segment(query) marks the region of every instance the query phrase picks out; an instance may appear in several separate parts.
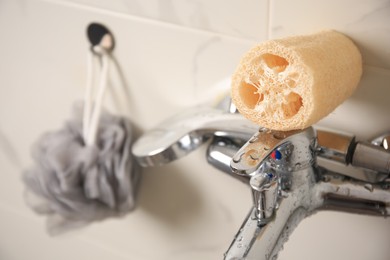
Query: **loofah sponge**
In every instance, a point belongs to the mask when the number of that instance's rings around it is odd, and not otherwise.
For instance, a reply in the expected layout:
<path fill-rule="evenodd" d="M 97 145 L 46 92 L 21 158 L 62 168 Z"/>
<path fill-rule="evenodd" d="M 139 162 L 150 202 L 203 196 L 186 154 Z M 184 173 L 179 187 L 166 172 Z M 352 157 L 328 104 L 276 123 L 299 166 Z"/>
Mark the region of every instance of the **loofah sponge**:
<path fill-rule="evenodd" d="M 349 38 L 338 32 L 329 30 L 310 35 L 292 37 L 264 42 L 253 48 L 245 54 L 232 78 L 231 97 L 240 113 L 257 124 L 270 129 L 283 131 L 306 128 L 320 120 L 331 112 L 355 91 L 362 73 L 362 59 L 359 50 Z"/>

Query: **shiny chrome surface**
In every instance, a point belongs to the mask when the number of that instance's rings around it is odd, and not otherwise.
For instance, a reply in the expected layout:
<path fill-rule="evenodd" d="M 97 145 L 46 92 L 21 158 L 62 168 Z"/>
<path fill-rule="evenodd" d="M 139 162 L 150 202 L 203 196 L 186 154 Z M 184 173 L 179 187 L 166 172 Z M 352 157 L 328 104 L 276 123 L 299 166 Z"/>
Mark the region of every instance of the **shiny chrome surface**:
<path fill-rule="evenodd" d="M 322 155 L 326 143 L 315 136 L 313 129 L 309 128 L 304 130 L 287 134 L 277 142 L 273 140 L 275 134 L 281 136 L 279 132 L 262 130 L 254 135 L 232 158 L 231 165 L 234 172 L 251 176 L 250 185 L 252 189 L 253 207 L 250 212 L 225 255 L 225 259 L 275 259 L 279 251 L 289 235 L 302 219 L 320 210 L 328 209 L 387 217 L 390 213 L 390 192 L 388 183 L 378 180 L 376 184 L 355 180 L 343 175 L 318 166 L 315 159 L 317 154 Z M 365 150 L 345 149 L 345 158 L 360 158 L 362 151 L 371 153 L 364 158 L 370 158 L 368 167 L 372 170 L 384 164 L 389 153 L 382 148 L 364 144 Z M 354 139 L 350 138 L 351 142 L 344 147 L 354 146 L 358 147 L 359 143 L 352 143 Z M 259 156 L 244 157 L 250 151 Z M 271 148 L 262 154 L 257 151 L 263 151 L 265 146 Z M 379 157 L 377 162 L 373 157 L 377 151 Z M 279 151 L 281 156 L 275 156 L 274 151 Z M 381 170 L 387 170 L 387 177 L 390 172 L 382 166 Z M 292 167 L 298 163 L 299 167 Z M 375 153 L 370 149 L 375 149 Z M 339 163 L 339 159 L 334 160 Z M 347 159 L 343 163 L 348 163 Z"/>
<path fill-rule="evenodd" d="M 245 142 L 244 140 L 227 138 L 225 137 L 221 137 L 215 136 L 212 140 L 208 147 L 207 151 L 206 156 L 208 163 L 225 173 L 246 184 L 250 183 L 249 182 L 249 178 L 246 176 L 241 176 L 233 173 L 230 167 L 230 162 L 232 157 L 236 154 L 239 149 Z"/>
<path fill-rule="evenodd" d="M 359 142 L 357 143 L 353 152 L 353 156 L 351 164 L 354 166 L 360 167 L 372 170 L 381 173 L 390 173 L 390 152 L 384 152 L 384 149 L 378 146 L 373 145 L 368 143 Z M 381 181 L 384 179 L 380 179 L 377 181 Z"/>
<path fill-rule="evenodd" d="M 377 146 L 379 146 L 385 149 L 386 150 L 390 150 L 390 133 L 386 133 L 374 139 L 371 143 Z"/>
<path fill-rule="evenodd" d="M 261 128 L 236 154 L 232 159 L 231 163 L 231 167 L 234 172 L 240 175 L 253 175 L 257 173 L 260 166 L 282 170 L 290 171 L 293 169 L 308 167 L 314 157 L 310 149 L 313 150 L 315 139 L 314 131 L 311 127 L 305 130 L 296 130 L 287 132 L 271 131 L 267 129 Z M 275 151 L 281 154 L 281 158 L 279 159 L 264 161 Z"/>
<path fill-rule="evenodd" d="M 255 206 L 251 209 L 249 214 L 226 253 L 224 259 L 254 259 L 258 260 L 267 259 L 275 259 L 284 242 L 288 239 L 288 235 L 297 224 L 302 219 L 306 216 L 308 209 L 313 206 L 309 202 L 310 195 L 308 182 L 312 184 L 314 183 L 313 175 L 308 170 L 298 171 L 292 181 L 288 195 L 279 196 L 278 201 L 278 207 L 276 210 L 275 216 L 272 220 L 265 224 L 257 217 Z M 242 241 L 248 241 L 244 246 Z"/>
<path fill-rule="evenodd" d="M 275 259 L 284 242 L 302 219 L 320 210 L 333 210 L 386 217 L 390 215 L 390 153 L 385 146 L 389 135 L 385 135 L 372 143 L 357 142 L 353 136 L 312 128 L 288 132 L 272 131 L 258 127 L 243 118 L 228 104 L 230 113 L 211 108 L 196 108 L 185 112 L 163 123 L 140 138 L 132 149 L 134 154 L 142 166 L 154 166 L 163 164 L 179 158 L 196 149 L 208 139 L 212 138 L 207 150 L 207 160 L 210 164 L 250 186 L 253 206 L 225 255 L 225 259 Z"/>
<path fill-rule="evenodd" d="M 295 173 L 293 179 L 293 184 L 290 190 L 280 198 L 276 212 L 276 216 L 268 224 L 261 224 L 259 220 L 256 216 L 256 208 L 253 207 L 235 237 L 229 248 L 225 254 L 225 259 L 251 259 L 255 260 L 270 259 L 276 259 L 279 252 L 291 233 L 301 220 L 321 210 L 333 210 L 386 217 L 390 214 L 390 192 L 388 187 L 377 184 L 373 185 L 341 176 L 330 172 L 325 172 L 320 175 L 321 179 L 320 181 L 313 180 L 314 172 L 308 170 Z"/>
<path fill-rule="evenodd" d="M 350 150 L 352 145 L 355 140 L 355 136 L 338 133 L 336 133 L 324 130 L 317 129 L 318 151 L 319 156 L 328 159 L 345 164 L 349 164 L 350 158 L 347 156 L 350 154 Z"/>
<path fill-rule="evenodd" d="M 221 110 L 213 108 L 197 107 L 183 112 L 165 121 L 139 138 L 133 146 L 132 151 L 135 157 L 141 165 L 145 167 L 165 164 L 182 157 L 201 146 L 207 139 L 213 136 L 224 136 L 246 140 L 252 135 L 247 133 L 256 131 L 256 126 L 246 120 L 239 114 L 226 113 Z"/>
<path fill-rule="evenodd" d="M 279 184 L 278 179 L 276 175 L 270 172 L 263 172 L 252 176 L 250 180 L 250 185 L 252 189 L 252 196 L 254 205 L 254 209 L 255 216 L 259 221 L 260 224 L 265 224 L 273 219 L 277 203 L 278 197 Z"/>

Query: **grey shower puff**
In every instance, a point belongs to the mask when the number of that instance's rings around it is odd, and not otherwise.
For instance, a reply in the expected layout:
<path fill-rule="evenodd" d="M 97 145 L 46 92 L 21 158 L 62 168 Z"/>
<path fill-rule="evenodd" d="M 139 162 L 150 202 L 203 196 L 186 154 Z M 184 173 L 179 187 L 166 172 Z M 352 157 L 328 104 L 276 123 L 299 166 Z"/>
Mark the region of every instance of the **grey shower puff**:
<path fill-rule="evenodd" d="M 82 226 L 91 222 L 113 216 L 121 216 L 135 208 L 135 199 L 140 176 L 140 168 L 133 159 L 131 152 L 131 146 L 133 141 L 131 125 L 127 119 L 103 112 L 100 120 L 96 146 L 85 146 L 82 137 L 82 106 L 75 105 L 73 118 L 67 122 L 63 128 L 57 131 L 44 134 L 33 147 L 32 155 L 36 165 L 23 174 L 23 179 L 26 185 L 26 202 L 35 212 L 48 215 L 48 231 L 52 234 L 57 234 L 72 228 Z"/>

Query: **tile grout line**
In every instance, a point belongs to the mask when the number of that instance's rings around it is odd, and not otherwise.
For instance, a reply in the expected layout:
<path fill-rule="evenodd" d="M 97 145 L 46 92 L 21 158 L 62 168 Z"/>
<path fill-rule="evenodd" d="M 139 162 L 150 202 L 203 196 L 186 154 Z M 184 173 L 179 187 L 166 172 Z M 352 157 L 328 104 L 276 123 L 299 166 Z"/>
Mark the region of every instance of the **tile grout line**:
<path fill-rule="evenodd" d="M 270 40 L 271 38 L 271 27 L 272 21 L 271 23 L 272 18 L 271 20 L 272 14 L 272 0 L 267 0 L 267 5 L 268 9 L 267 16 L 267 40 Z"/>
<path fill-rule="evenodd" d="M 35 223 L 39 223 L 36 218 L 32 215 L 29 214 L 31 213 L 26 213 L 26 212 L 20 209 L 17 209 L 1 201 L 0 202 L 0 211 L 5 211 L 11 214 L 14 214 L 18 216 L 19 217 L 27 219 L 32 221 Z"/>
<path fill-rule="evenodd" d="M 99 12 L 103 14 L 112 15 L 117 17 L 136 21 L 141 22 L 178 29 L 185 30 L 192 32 L 201 33 L 240 41 L 247 42 L 252 42 L 255 40 L 250 38 L 244 37 L 235 36 L 219 32 L 211 31 L 206 30 L 192 27 L 188 27 L 183 25 L 168 22 L 140 16 L 129 14 L 119 12 L 111 10 L 107 10 L 102 8 L 85 4 L 70 2 L 63 0 L 34 0 L 37 1 L 46 2 L 46 3 L 65 6 L 71 8 L 78 8 L 93 12 Z"/>
<path fill-rule="evenodd" d="M 386 68 L 374 65 L 365 64 L 363 61 L 363 71 L 365 67 L 366 68 L 375 69 L 377 70 L 386 71 L 386 73 L 390 73 L 390 68 Z"/>

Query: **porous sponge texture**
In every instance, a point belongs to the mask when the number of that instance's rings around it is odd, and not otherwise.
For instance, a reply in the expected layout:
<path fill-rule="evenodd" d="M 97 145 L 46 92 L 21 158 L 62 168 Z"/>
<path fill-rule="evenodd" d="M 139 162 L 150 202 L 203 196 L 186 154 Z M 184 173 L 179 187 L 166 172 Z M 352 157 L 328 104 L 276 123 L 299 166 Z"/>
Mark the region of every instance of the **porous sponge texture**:
<path fill-rule="evenodd" d="M 232 77 L 231 98 L 241 114 L 259 125 L 270 129 L 284 131 L 298 129 L 303 129 L 312 125 L 330 113 L 353 93 L 359 83 L 362 72 L 362 59 L 359 50 L 349 38 L 338 32 L 331 30 L 327 30 L 315 34 L 300 36 L 296 36 L 264 42 L 256 46 L 244 55 Z"/>

